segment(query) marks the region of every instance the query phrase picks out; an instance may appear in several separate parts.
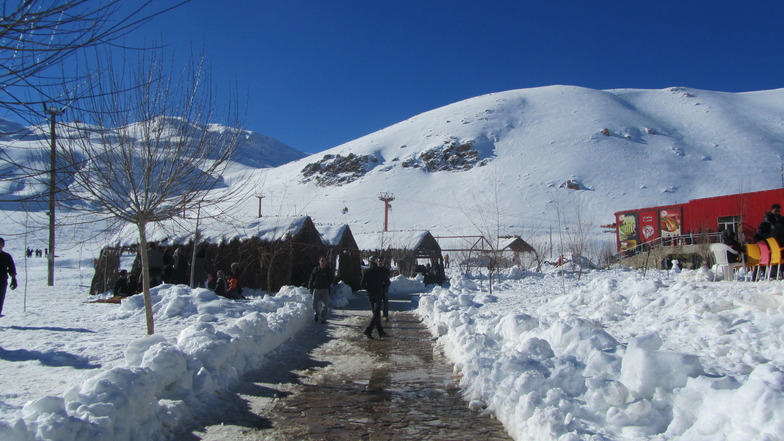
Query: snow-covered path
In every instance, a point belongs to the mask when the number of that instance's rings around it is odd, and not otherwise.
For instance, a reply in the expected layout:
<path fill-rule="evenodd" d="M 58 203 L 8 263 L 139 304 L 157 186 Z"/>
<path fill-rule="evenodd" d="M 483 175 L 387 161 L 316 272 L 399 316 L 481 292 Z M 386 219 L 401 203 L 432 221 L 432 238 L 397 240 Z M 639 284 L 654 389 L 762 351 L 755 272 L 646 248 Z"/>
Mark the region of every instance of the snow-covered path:
<path fill-rule="evenodd" d="M 388 338 L 370 341 L 360 333 L 371 317 L 363 297 L 354 297 L 348 306 L 335 311 L 328 325 L 312 323 L 296 340 L 273 354 L 265 367 L 244 377 L 233 395 L 224 397 L 224 406 L 194 430 L 177 439 L 211 441 L 240 440 L 287 440 L 320 439 L 340 440 L 379 439 L 400 440 L 459 439 L 510 440 L 500 423 L 492 417 L 470 409 L 461 396 L 451 365 L 441 352 L 434 349 L 433 340 L 412 309 L 409 295 L 393 296 L 391 320 L 385 323 Z"/>

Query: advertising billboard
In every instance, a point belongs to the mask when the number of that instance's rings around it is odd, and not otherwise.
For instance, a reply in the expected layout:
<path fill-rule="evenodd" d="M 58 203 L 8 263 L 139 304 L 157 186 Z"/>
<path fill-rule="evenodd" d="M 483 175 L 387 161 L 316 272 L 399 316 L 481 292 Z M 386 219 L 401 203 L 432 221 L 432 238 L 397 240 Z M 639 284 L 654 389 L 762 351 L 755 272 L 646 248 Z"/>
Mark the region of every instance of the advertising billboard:
<path fill-rule="evenodd" d="M 659 238 L 659 227 L 660 221 L 658 212 L 654 210 L 649 211 L 642 211 L 639 215 L 639 229 L 641 242 L 649 242 Z"/>
<path fill-rule="evenodd" d="M 617 215 L 616 223 L 617 227 L 619 244 L 619 250 L 622 251 L 628 250 L 636 248 L 638 243 L 637 228 L 637 218 L 635 213 L 623 213 Z"/>
<path fill-rule="evenodd" d="M 666 238 L 669 237 L 680 236 L 682 233 L 682 211 L 681 207 L 670 207 L 672 208 L 663 209 L 659 212 L 661 236 Z"/>

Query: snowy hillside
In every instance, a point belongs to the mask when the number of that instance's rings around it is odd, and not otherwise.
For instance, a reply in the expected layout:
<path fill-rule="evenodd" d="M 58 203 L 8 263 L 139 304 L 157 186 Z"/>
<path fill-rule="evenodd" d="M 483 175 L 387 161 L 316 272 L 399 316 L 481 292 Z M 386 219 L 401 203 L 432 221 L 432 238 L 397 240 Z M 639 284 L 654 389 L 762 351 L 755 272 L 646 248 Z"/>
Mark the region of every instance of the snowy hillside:
<path fill-rule="evenodd" d="M 36 203 L 16 204 L 4 203 L 0 210 L 24 210 L 31 211 L 44 210 L 48 196 L 48 174 L 50 159 L 50 129 L 48 125 L 25 127 L 10 121 L 0 120 L 0 146 L 3 152 L 0 161 L 0 199 L 7 201 L 23 199 L 42 202 Z M 305 154 L 273 138 L 246 130 L 240 138 L 233 160 L 240 167 L 258 169 L 277 166 L 304 157 Z M 57 143 L 61 146 L 73 139 L 84 136 L 84 124 L 65 121 L 57 126 Z M 217 139 L 228 128 L 215 124 L 202 127 L 196 127 L 195 133 L 199 134 L 206 131 L 209 137 Z M 182 123 L 175 118 L 164 118 L 159 122 L 174 135 L 176 131 L 174 125 Z M 61 176 L 59 182 L 67 184 L 70 182 L 67 176 Z M 135 132 L 134 128 L 130 127 L 126 134 Z M 21 169 L 12 164 L 21 164 L 25 167 Z"/>
<path fill-rule="evenodd" d="M 430 111 L 353 141 L 296 161 L 280 164 L 299 157 L 299 153 L 258 134 L 249 133 L 236 158 L 242 166 L 223 177 L 229 185 L 245 185 L 241 206 L 232 208 L 221 223 L 228 233 L 256 220 L 261 199 L 264 216 L 310 215 L 320 225 L 349 224 L 355 233 L 380 231 L 383 227 L 384 205 L 377 196 L 389 192 L 394 198 L 388 224 L 391 230 L 431 230 L 435 236 L 489 230 L 529 237 L 551 231 L 564 231 L 578 223 L 596 232 L 599 225 L 613 222 L 613 212 L 625 209 L 682 202 L 695 198 L 780 187 L 784 152 L 784 89 L 743 93 L 728 93 L 679 88 L 656 90 L 619 89 L 602 91 L 570 86 L 553 86 L 483 95 Z M 29 145 L 27 134 L 15 141 L 11 135 L 3 138 L 4 150 L 15 156 Z M 1 191 L 4 197 L 30 191 L 5 181 Z"/>
<path fill-rule="evenodd" d="M 276 168 L 259 172 L 255 193 L 263 192 L 266 214 L 308 214 L 321 223 L 350 223 L 353 230 L 379 231 L 383 223 L 383 204 L 377 197 L 383 191 L 394 195 L 389 229 L 429 229 L 441 235 L 482 226 L 498 226 L 510 233 L 524 234 L 556 227 L 559 214 L 565 227 L 575 223 L 578 210 L 582 223 L 596 226 L 613 221 L 613 212 L 624 209 L 687 201 L 688 199 L 780 187 L 784 148 L 784 89 L 736 94 L 677 88 L 661 90 L 616 90 L 602 91 L 564 86 L 509 91 L 477 97 L 424 113 L 377 132 L 326 151 Z M 247 204 L 247 218 L 255 214 L 256 204 Z M 479 211 L 485 218 L 469 214 Z"/>

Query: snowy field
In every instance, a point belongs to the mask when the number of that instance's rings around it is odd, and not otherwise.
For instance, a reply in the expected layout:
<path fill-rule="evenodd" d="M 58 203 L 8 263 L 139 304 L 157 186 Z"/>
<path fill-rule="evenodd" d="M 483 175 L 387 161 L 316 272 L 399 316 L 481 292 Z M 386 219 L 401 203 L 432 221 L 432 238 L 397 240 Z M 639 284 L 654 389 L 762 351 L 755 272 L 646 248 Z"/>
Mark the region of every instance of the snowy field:
<path fill-rule="evenodd" d="M 240 374 L 263 365 L 265 354 L 287 341 L 312 322 L 309 292 L 300 288 L 286 288 L 273 297 L 245 291 L 250 300 L 238 302 L 219 297 L 209 290 L 167 285 L 152 290 L 156 335 L 147 337 L 142 295 L 133 296 L 121 304 L 87 303 L 107 296 L 88 296 L 91 262 L 65 258 L 58 259 L 54 287 L 47 287 L 45 258 L 20 258 L 22 253 L 6 248 L 16 259 L 20 288 L 8 292 L 0 325 L 0 440 L 165 440 L 170 430 L 190 421 L 207 408 L 212 398 L 235 382 Z M 336 305 L 344 304 L 351 290 L 344 286 L 332 298 Z"/>
<path fill-rule="evenodd" d="M 462 387 L 471 406 L 493 412 L 517 440 L 784 440 L 784 282 L 748 282 L 714 281 L 713 273 L 705 269 L 677 273 L 649 272 L 645 278 L 630 270 L 594 271 L 576 281 L 574 272 L 565 275 L 510 272 L 491 296 L 471 278 L 453 278 L 451 289 L 438 289 L 420 301 L 419 310 L 462 375 Z"/>
<path fill-rule="evenodd" d="M 779 440 L 784 429 L 784 282 L 755 283 L 715 281 L 707 269 L 677 273 L 649 271 L 645 277 L 628 270 L 592 271 L 577 280 L 576 273 L 547 270 L 544 274 L 515 270 L 502 274 L 491 296 L 486 278 L 453 274 L 450 288 L 431 288 L 419 296 L 419 311 L 460 373 L 467 406 L 495 414 L 516 440 Z M 157 335 L 146 337 L 141 296 L 135 296 L 121 305 L 86 303 L 91 263 L 67 258 L 59 259 L 55 288 L 47 288 L 45 259 L 24 259 L 16 249 L 7 248 L 17 259 L 21 288 L 9 292 L 0 326 L 0 438 L 4 440 L 167 440 L 172 428 L 188 424 L 243 373 L 263 365 L 266 353 L 296 337 L 305 326 L 313 326 L 307 291 L 290 287 L 273 297 L 252 293 L 250 301 L 232 302 L 205 290 L 166 285 L 153 291 Z M 398 293 L 424 291 L 421 282 L 398 277 L 391 288 Z M 332 298 L 336 306 L 345 304 L 351 290 L 342 289 Z"/>

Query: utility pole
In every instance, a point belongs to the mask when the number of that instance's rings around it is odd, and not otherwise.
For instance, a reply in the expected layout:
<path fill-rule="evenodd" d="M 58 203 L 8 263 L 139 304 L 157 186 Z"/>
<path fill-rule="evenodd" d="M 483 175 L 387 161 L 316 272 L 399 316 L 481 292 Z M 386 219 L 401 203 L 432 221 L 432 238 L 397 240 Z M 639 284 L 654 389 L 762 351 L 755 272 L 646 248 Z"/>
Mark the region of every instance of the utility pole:
<path fill-rule="evenodd" d="M 261 218 L 262 216 L 262 200 L 265 196 L 261 194 L 256 195 L 256 198 L 257 196 L 259 202 L 258 205 L 258 217 Z"/>
<path fill-rule="evenodd" d="M 49 230 L 48 261 L 48 286 L 54 286 L 55 234 L 55 204 L 56 182 L 56 117 L 64 112 L 64 109 L 59 109 L 53 106 L 48 107 L 44 103 L 44 113 L 50 116 L 51 128 L 50 176 L 49 191 Z"/>
<path fill-rule="evenodd" d="M 390 206 L 389 202 L 393 201 L 395 198 L 391 193 L 387 192 L 379 195 L 379 200 L 383 201 L 385 205 L 384 222 L 384 232 L 388 232 L 388 214 Z"/>

